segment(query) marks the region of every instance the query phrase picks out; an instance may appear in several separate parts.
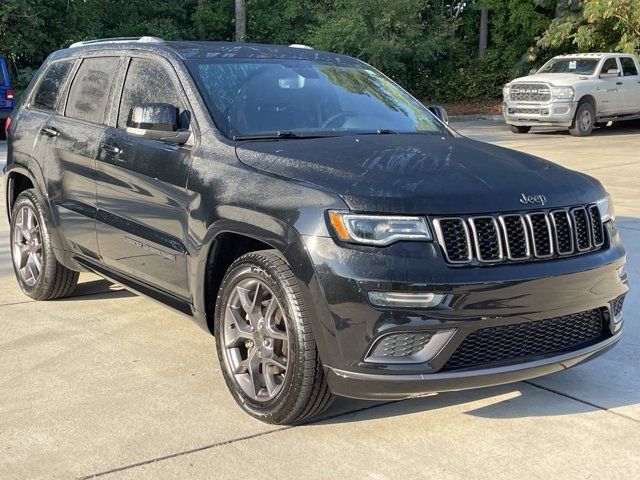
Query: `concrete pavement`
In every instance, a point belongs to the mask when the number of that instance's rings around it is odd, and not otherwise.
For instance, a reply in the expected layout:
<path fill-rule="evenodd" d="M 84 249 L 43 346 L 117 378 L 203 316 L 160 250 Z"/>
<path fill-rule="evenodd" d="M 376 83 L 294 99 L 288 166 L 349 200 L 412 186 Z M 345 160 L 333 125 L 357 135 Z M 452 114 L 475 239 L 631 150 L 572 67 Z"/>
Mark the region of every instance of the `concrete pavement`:
<path fill-rule="evenodd" d="M 321 422 L 292 428 L 268 426 L 243 414 L 227 393 L 216 358 L 213 339 L 181 316 L 90 275 L 82 275 L 77 297 L 45 303 L 31 302 L 18 290 L 10 263 L 8 229 L 1 204 L 0 231 L 0 479 L 63 478 L 156 479 L 169 478 L 351 478 L 355 479 L 428 478 L 640 478 L 640 352 L 639 297 L 634 288 L 625 305 L 625 335 L 617 348 L 591 363 L 551 376 L 505 386 L 435 395 L 408 401 L 385 403 L 338 401 Z M 630 251 L 628 269 L 634 286 L 640 278 L 640 155 L 640 125 L 597 131 L 591 138 L 577 139 L 562 133 L 511 134 L 504 125 L 494 122 L 471 122 L 455 125 L 464 135 L 532 153 L 597 176 L 613 195 L 624 240 Z M 0 142 L 0 164 L 5 160 Z"/>

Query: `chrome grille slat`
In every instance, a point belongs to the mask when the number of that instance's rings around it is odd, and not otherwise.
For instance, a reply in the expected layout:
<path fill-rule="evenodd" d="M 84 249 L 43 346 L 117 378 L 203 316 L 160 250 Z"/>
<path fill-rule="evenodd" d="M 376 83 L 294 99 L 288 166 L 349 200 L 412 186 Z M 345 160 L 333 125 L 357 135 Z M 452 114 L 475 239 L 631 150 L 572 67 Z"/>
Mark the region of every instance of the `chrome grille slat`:
<path fill-rule="evenodd" d="M 551 92 L 550 88 L 547 84 L 539 83 L 516 83 L 511 86 L 509 94 L 510 100 L 516 102 L 547 102 L 551 100 Z"/>
<path fill-rule="evenodd" d="M 518 213 L 452 216 L 432 219 L 437 239 L 442 249 L 447 262 L 456 265 L 488 265 L 507 262 L 537 261 L 585 253 L 599 249 L 605 242 L 605 230 L 596 204 L 589 204 L 584 206 L 561 208 Z"/>
<path fill-rule="evenodd" d="M 561 255 L 568 255 L 573 253 L 575 249 L 574 242 L 574 237 L 572 233 L 572 225 L 568 210 L 554 210 L 549 213 L 549 217 L 551 221 L 554 236 L 556 252 Z"/>
<path fill-rule="evenodd" d="M 536 258 L 548 258 L 553 256 L 553 241 L 550 221 L 547 215 L 543 212 L 534 212 L 532 213 L 527 213 L 526 216 L 529 225 L 533 248 L 533 253 Z"/>
<path fill-rule="evenodd" d="M 483 263 L 498 262 L 502 261 L 504 257 L 500 232 L 497 222 L 494 217 L 488 216 L 483 217 L 470 217 L 469 222 L 473 236 L 475 250 L 478 260 Z"/>

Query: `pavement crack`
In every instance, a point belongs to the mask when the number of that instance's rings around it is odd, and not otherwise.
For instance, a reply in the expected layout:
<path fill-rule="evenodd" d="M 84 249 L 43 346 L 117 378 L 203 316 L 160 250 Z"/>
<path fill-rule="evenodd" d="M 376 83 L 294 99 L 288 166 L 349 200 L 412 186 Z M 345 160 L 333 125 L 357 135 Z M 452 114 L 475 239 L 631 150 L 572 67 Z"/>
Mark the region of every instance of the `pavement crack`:
<path fill-rule="evenodd" d="M 325 416 L 295 425 L 285 426 L 266 431 L 229 440 L 210 444 L 142 461 L 92 474 L 80 477 L 77 480 L 88 480 L 120 472 L 138 467 L 155 463 L 223 446 L 228 445 L 269 435 L 279 432 L 314 424 L 320 423 L 347 415 L 385 406 L 399 401 L 390 401 L 348 411 Z"/>
<path fill-rule="evenodd" d="M 579 398 L 560 391 L 555 389 L 538 384 L 533 382 L 529 380 L 525 380 L 522 382 L 535 387 L 541 389 L 559 396 L 561 396 L 606 412 L 637 423 L 640 423 L 640 420 L 625 414 L 621 413 L 611 410 L 606 407 Z"/>

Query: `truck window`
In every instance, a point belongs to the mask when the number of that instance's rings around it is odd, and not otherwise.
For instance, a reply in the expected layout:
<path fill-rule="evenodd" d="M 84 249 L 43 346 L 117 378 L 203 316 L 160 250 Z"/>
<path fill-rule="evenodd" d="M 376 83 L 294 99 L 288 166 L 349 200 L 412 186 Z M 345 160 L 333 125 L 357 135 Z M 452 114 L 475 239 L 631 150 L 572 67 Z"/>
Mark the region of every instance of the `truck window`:
<path fill-rule="evenodd" d="M 638 76 L 638 71 L 636 65 L 633 59 L 629 57 L 620 57 L 620 61 L 622 66 L 623 74 L 625 76 Z"/>
<path fill-rule="evenodd" d="M 97 57 L 84 59 L 76 74 L 70 89 L 65 116 L 95 123 L 103 123 L 105 110 L 119 59 L 118 57 Z"/>
<path fill-rule="evenodd" d="M 35 91 L 30 104 L 32 108 L 48 112 L 54 110 L 60 97 L 61 92 L 73 65 L 75 61 L 70 60 L 66 61 L 60 61 L 50 64 L 44 73 L 40 82 Z"/>
<path fill-rule="evenodd" d="M 609 58 L 605 61 L 601 70 L 601 73 L 615 73 L 618 69 L 618 65 L 616 59 L 616 58 L 611 57 L 613 58 Z"/>

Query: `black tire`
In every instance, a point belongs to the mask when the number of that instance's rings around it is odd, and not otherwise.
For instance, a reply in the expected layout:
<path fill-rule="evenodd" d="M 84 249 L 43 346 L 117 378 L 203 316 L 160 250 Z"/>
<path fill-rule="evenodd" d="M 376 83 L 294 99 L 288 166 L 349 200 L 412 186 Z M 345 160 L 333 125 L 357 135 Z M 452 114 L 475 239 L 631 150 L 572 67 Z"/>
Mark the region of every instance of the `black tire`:
<path fill-rule="evenodd" d="M 590 136 L 595 125 L 595 107 L 589 102 L 583 102 L 578 105 L 571 127 L 569 129 L 571 136 L 582 137 Z"/>
<path fill-rule="evenodd" d="M 509 125 L 511 132 L 519 134 L 524 134 L 528 133 L 531 129 L 531 126 L 523 126 Z"/>
<path fill-rule="evenodd" d="M 13 205 L 10 231 L 12 262 L 17 280 L 21 289 L 26 295 L 35 300 L 53 300 L 71 295 L 77 284 L 79 273 L 69 269 L 58 262 L 55 256 L 41 205 L 33 189 L 27 189 L 20 194 Z M 30 209 L 33 213 L 39 229 L 38 236 L 38 241 L 40 256 L 40 269 L 37 277 L 30 280 L 35 283 L 30 284 L 21 272 L 16 260 L 19 248 L 15 244 L 16 229 L 21 228 L 17 225 L 21 220 L 21 213 L 25 209 Z"/>
<path fill-rule="evenodd" d="M 221 284 L 216 302 L 214 330 L 218 356 L 225 381 L 233 397 L 243 410 L 263 422 L 274 424 L 297 424 L 318 415 L 331 405 L 333 397 L 328 387 L 323 367 L 321 363 L 301 292 L 300 282 L 295 276 L 281 254 L 275 250 L 265 250 L 246 254 L 235 261 L 229 268 Z M 233 293 L 238 284 L 256 279 L 268 287 L 282 308 L 289 340 L 287 368 L 284 378 L 275 397 L 267 401 L 261 402 L 250 396 L 242 389 L 229 365 L 223 342 L 224 315 Z"/>
<path fill-rule="evenodd" d="M 5 129 L 6 119 L 0 119 L 0 141 L 5 140 L 6 140 Z"/>

